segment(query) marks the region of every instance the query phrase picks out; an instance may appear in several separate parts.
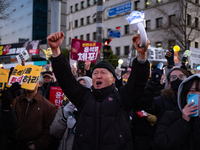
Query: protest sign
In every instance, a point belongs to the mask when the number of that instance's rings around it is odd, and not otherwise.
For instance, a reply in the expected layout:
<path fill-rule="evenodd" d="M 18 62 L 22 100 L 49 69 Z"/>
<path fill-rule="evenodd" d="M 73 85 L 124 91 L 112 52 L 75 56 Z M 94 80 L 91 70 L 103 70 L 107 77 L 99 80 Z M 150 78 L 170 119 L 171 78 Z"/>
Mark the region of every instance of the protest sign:
<path fill-rule="evenodd" d="M 29 55 L 27 50 L 24 50 L 23 52 L 16 56 L 18 62 L 21 63 L 23 59 L 25 61 L 29 59 Z"/>
<path fill-rule="evenodd" d="M 70 58 L 74 60 L 80 61 L 81 62 L 85 62 L 87 59 L 88 57 L 91 61 L 91 63 L 96 63 L 96 61 L 98 57 L 99 53 L 101 49 L 101 43 L 87 41 L 76 39 L 72 39 L 71 47 Z"/>
<path fill-rule="evenodd" d="M 198 65 L 199 67 L 200 63 L 200 49 L 195 48 L 191 47 L 190 46 L 191 55 L 190 56 L 190 60 L 191 68 L 196 70 L 197 68 Z"/>
<path fill-rule="evenodd" d="M 20 65 L 16 65 L 16 66 L 13 71 L 11 75 L 8 83 L 8 87 L 9 87 L 15 82 L 19 82 L 20 85 L 21 83 L 21 88 L 27 89 L 30 90 L 34 90 L 35 87 L 40 75 L 41 69 L 42 67 L 37 66 L 33 65 L 22 66 Z"/>
<path fill-rule="evenodd" d="M 147 52 L 147 59 L 150 61 L 156 61 L 163 62 L 167 62 L 167 58 L 166 60 L 165 55 L 167 51 L 167 50 L 154 47 L 150 47 L 149 45 Z"/>
<path fill-rule="evenodd" d="M 52 51 L 51 48 L 46 49 L 48 50 L 42 49 L 46 56 L 47 61 L 52 55 Z"/>
<path fill-rule="evenodd" d="M 62 103 L 64 95 L 64 94 L 61 88 L 59 87 L 51 86 L 50 88 L 49 101 L 56 106 L 57 110 L 61 105 L 62 107 Z"/>
<path fill-rule="evenodd" d="M 8 82 L 9 70 L 7 69 L 0 69 L 0 91 L 4 90 L 4 89 L 6 86 L 7 80 Z"/>

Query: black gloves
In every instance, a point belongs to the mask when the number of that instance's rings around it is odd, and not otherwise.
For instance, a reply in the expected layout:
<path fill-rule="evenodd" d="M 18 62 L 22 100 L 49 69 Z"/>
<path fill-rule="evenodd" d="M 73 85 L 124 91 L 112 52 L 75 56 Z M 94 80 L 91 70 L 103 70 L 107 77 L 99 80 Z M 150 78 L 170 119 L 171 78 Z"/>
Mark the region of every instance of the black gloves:
<path fill-rule="evenodd" d="M 13 99 L 16 98 L 17 92 L 19 88 L 20 90 L 21 86 L 18 82 L 14 82 L 16 83 L 13 83 L 9 89 L 8 89 L 12 95 Z"/>
<path fill-rule="evenodd" d="M 163 71 L 158 68 L 157 68 L 153 70 L 151 76 L 150 80 L 151 82 L 152 83 L 156 85 L 159 85 L 160 84 L 160 80 L 162 76 L 163 72 Z"/>
<path fill-rule="evenodd" d="M 21 84 L 20 86 L 18 82 L 14 82 L 16 83 L 13 83 L 11 87 L 6 90 L 4 90 L 1 92 L 2 94 L 0 98 L 1 100 L 2 106 L 2 110 L 10 110 L 10 105 L 11 105 L 13 100 L 16 96 L 16 94 L 19 88 L 20 90 L 21 86 Z"/>
<path fill-rule="evenodd" d="M 9 90 L 4 90 L 0 93 L 2 93 L 1 97 L 0 97 L 2 105 L 2 110 L 10 110 L 11 107 L 10 106 L 12 102 L 13 98 L 12 95 Z"/>
<path fill-rule="evenodd" d="M 174 50 L 172 49 L 173 50 L 169 50 L 165 55 L 166 60 L 167 58 L 168 64 L 168 68 L 172 68 L 174 65 Z"/>

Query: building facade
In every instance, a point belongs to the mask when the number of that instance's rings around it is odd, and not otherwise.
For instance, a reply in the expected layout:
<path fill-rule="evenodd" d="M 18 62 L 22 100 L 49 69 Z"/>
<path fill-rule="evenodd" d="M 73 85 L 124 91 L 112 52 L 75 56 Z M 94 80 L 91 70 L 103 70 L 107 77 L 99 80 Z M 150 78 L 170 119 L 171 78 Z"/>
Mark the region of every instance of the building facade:
<path fill-rule="evenodd" d="M 11 4 L 11 6 L 5 11 L 9 12 L 13 12 L 9 19 L 0 22 L 0 45 L 15 43 L 23 43 L 27 41 L 40 40 L 42 40 L 40 44 L 42 48 L 46 49 L 47 48 L 47 44 L 46 40 L 47 36 L 51 34 L 51 28 L 52 24 L 51 19 L 52 12 L 51 8 L 51 4 L 53 0 L 10 0 Z M 58 18 L 60 27 L 59 29 L 65 32 L 66 30 L 66 0 L 60 0 L 58 1 L 59 5 L 59 13 L 60 18 Z M 13 60 L 15 60 L 15 56 L 11 55 L 9 56 L 0 56 L 0 63 L 13 63 Z M 61 46 L 62 49 L 66 48 L 66 45 L 65 40 Z M 35 58 L 40 59 L 38 54 L 38 56 L 34 56 Z M 58 23 L 54 21 L 53 23 Z"/>
<path fill-rule="evenodd" d="M 112 39 L 109 45 L 110 45 L 114 54 L 125 60 L 128 57 L 129 51 L 132 47 L 133 30 L 132 32 L 129 28 L 129 25 L 126 19 L 126 15 L 129 15 L 133 10 L 144 11 L 145 13 L 146 27 L 147 37 L 150 39 L 151 47 L 155 47 L 165 49 L 171 49 L 175 45 L 179 45 L 181 48 L 179 56 L 180 56 L 179 60 L 181 60 L 181 56 L 183 52 L 191 47 L 199 48 L 199 43 L 200 39 L 199 36 L 195 36 L 195 34 L 200 35 L 198 21 L 200 16 L 194 14 L 191 10 L 195 8 L 195 11 L 199 10 L 200 6 L 198 0 L 194 0 L 188 4 L 188 9 L 186 12 L 186 18 L 182 18 L 186 23 L 181 25 L 185 27 L 186 31 L 186 36 L 188 36 L 187 42 L 183 42 L 187 43 L 183 46 L 180 44 L 184 41 L 179 39 L 180 38 L 184 39 L 183 34 L 184 31 L 179 30 L 175 29 L 174 21 L 175 23 L 181 20 L 176 20 L 179 12 L 180 15 L 180 8 L 176 0 L 116 0 L 103 0 L 103 6 L 106 8 L 103 13 L 103 25 L 102 38 L 108 38 Z M 70 49 L 71 39 L 75 38 L 90 41 L 96 41 L 96 16 L 95 14 L 97 10 L 97 0 L 69 0 L 67 3 L 67 13 L 66 46 Z M 118 6 L 124 4 L 121 2 L 127 3 L 132 2 L 132 10 L 129 12 L 110 17 L 107 15 L 110 8 Z M 121 33 L 121 37 L 117 38 L 109 37 L 107 33 L 111 30 L 119 30 Z M 172 31 L 174 31 L 180 36 L 175 36 Z M 191 34 L 189 33 L 191 28 L 193 29 Z M 171 31 L 173 27 L 175 30 Z M 183 0 L 178 0 L 181 1 L 186 2 Z"/>

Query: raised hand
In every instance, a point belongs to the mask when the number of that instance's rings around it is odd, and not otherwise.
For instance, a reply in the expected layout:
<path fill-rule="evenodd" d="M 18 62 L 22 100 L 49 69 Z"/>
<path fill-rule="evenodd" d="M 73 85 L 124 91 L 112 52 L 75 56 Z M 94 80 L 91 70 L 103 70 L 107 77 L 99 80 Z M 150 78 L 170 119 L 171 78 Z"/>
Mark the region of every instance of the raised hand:
<path fill-rule="evenodd" d="M 143 48 L 139 47 L 139 46 L 141 43 L 141 38 L 139 33 L 138 35 L 133 37 L 132 40 L 135 47 L 138 53 L 138 58 L 141 60 L 145 60 L 146 58 L 146 52 L 150 43 L 149 39 L 147 37 L 147 43 L 145 47 Z"/>
<path fill-rule="evenodd" d="M 85 60 L 84 66 L 85 64 L 84 68 L 85 70 L 89 70 L 90 69 L 91 61 L 88 57 L 86 62 Z"/>
<path fill-rule="evenodd" d="M 193 104 L 195 103 L 193 102 L 191 103 L 190 103 L 186 105 L 185 106 L 182 111 L 182 118 L 187 121 L 189 122 L 191 117 L 189 116 L 191 115 L 196 113 L 197 112 L 194 110 L 196 110 L 198 109 L 197 105 L 194 105 Z M 191 105 L 192 105 L 193 105 L 192 107 Z M 195 111 L 193 112 L 191 111 Z"/>
<path fill-rule="evenodd" d="M 47 37 L 47 41 L 49 45 L 50 46 L 54 57 L 58 56 L 60 53 L 60 48 L 59 47 L 62 43 L 64 39 L 64 34 L 61 30 L 61 33 L 57 32 L 52 34 Z"/>

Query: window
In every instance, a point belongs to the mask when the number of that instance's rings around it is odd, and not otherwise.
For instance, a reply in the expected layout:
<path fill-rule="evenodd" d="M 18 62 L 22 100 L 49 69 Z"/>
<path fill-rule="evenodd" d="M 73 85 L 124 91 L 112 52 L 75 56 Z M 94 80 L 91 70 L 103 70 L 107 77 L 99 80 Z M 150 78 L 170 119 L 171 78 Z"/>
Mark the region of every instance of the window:
<path fill-rule="evenodd" d="M 195 3 L 199 4 L 199 0 L 195 0 Z"/>
<path fill-rule="evenodd" d="M 84 36 L 82 35 L 80 35 L 80 39 L 83 40 L 84 40 Z"/>
<path fill-rule="evenodd" d="M 148 7 L 150 7 L 151 3 L 151 1 L 149 0 L 145 0 L 145 5 L 146 9 Z"/>
<path fill-rule="evenodd" d="M 69 45 L 71 45 L 71 38 L 69 38 Z"/>
<path fill-rule="evenodd" d="M 187 17 L 187 25 L 191 25 L 191 15 L 188 14 Z"/>
<path fill-rule="evenodd" d="M 169 18 L 169 26 L 172 26 L 175 22 L 175 15 L 170 15 Z"/>
<path fill-rule="evenodd" d="M 116 55 L 119 56 L 120 54 L 120 47 L 116 47 Z"/>
<path fill-rule="evenodd" d="M 78 11 L 78 4 L 75 4 L 75 11 Z"/>
<path fill-rule="evenodd" d="M 73 6 L 70 7 L 71 13 L 73 12 Z"/>
<path fill-rule="evenodd" d="M 163 3 L 162 2 L 162 0 L 157 0 L 157 4 Z"/>
<path fill-rule="evenodd" d="M 135 1 L 135 10 L 141 9 L 139 7 L 139 2 L 141 1 Z"/>
<path fill-rule="evenodd" d="M 151 28 L 151 22 L 152 21 L 148 20 L 146 22 L 146 30 L 150 30 Z"/>
<path fill-rule="evenodd" d="M 156 21 L 156 28 L 161 28 L 162 26 L 162 18 L 157 18 Z"/>
<path fill-rule="evenodd" d="M 195 48 L 198 48 L 198 42 L 195 42 Z"/>
<path fill-rule="evenodd" d="M 162 42 L 156 42 L 156 48 L 161 48 L 162 50 Z"/>
<path fill-rule="evenodd" d="M 198 28 L 199 20 L 196 16 L 195 19 L 195 28 Z"/>
<path fill-rule="evenodd" d="M 84 7 L 84 1 L 82 1 L 81 4 L 81 9 L 85 8 Z"/>
<path fill-rule="evenodd" d="M 87 24 L 90 24 L 90 16 L 87 16 Z"/>
<path fill-rule="evenodd" d="M 90 0 L 87 0 L 87 6 L 90 6 Z"/>
<path fill-rule="evenodd" d="M 84 24 L 84 18 L 81 18 L 81 26 L 85 25 Z"/>
<path fill-rule="evenodd" d="M 129 25 L 125 25 L 124 28 L 124 34 L 129 34 Z"/>
<path fill-rule="evenodd" d="M 97 0 L 94 0 L 94 4 L 97 4 Z"/>
<path fill-rule="evenodd" d="M 93 22 L 96 22 L 96 18 L 95 19 L 94 17 Z"/>
<path fill-rule="evenodd" d="M 95 42 L 96 38 L 96 32 L 93 32 L 93 39 Z"/>
<path fill-rule="evenodd" d="M 78 27 L 78 20 L 75 20 L 75 27 Z"/>
<path fill-rule="evenodd" d="M 89 41 L 90 41 L 90 34 L 87 34 L 86 36 L 86 40 Z"/>
<path fill-rule="evenodd" d="M 173 48 L 175 45 L 175 40 L 169 40 L 168 43 L 168 50 L 174 49 Z"/>
<path fill-rule="evenodd" d="M 125 46 L 124 49 L 124 55 L 128 55 L 129 53 L 129 46 Z"/>

